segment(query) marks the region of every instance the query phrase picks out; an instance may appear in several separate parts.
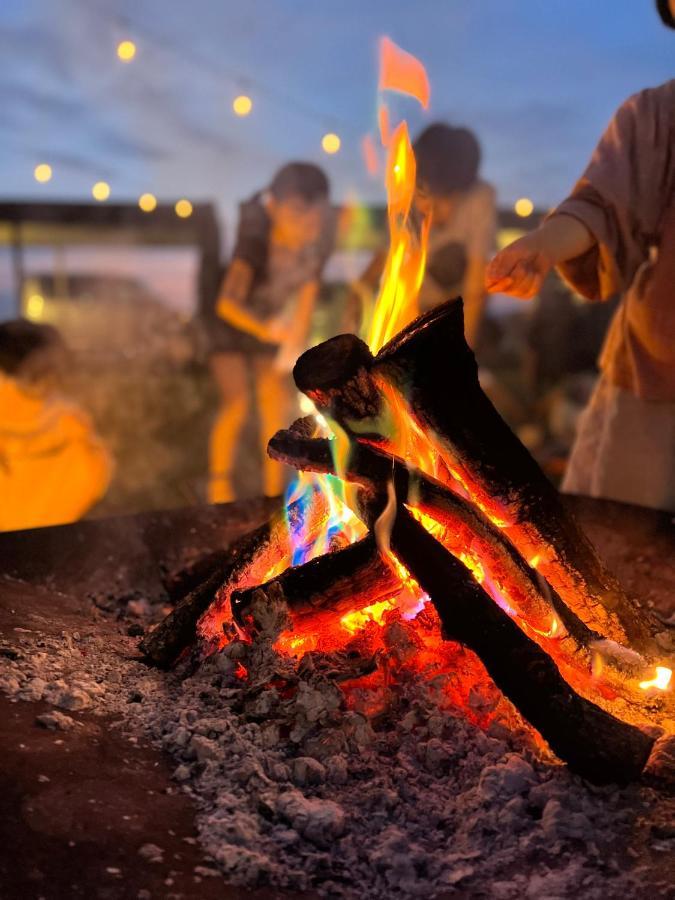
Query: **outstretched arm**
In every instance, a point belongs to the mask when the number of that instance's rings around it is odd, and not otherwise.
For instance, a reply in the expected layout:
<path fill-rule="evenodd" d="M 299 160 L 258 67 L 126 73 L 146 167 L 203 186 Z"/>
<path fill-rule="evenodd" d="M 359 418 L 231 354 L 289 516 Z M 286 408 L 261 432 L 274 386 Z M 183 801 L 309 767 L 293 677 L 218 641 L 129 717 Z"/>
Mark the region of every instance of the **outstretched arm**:
<path fill-rule="evenodd" d="M 557 214 L 549 218 L 536 230 L 518 239 L 498 253 L 487 267 L 485 285 L 488 292 L 499 292 L 526 299 L 532 299 L 539 291 L 551 268 L 563 262 L 581 256 L 594 245 L 595 239 L 588 228 L 578 219 L 569 215 Z"/>

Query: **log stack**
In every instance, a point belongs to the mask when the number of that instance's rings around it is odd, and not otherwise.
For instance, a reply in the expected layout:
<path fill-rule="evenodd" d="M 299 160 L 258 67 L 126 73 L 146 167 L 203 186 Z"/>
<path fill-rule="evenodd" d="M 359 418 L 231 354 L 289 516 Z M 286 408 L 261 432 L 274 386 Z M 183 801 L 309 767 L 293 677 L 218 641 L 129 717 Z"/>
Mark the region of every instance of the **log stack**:
<path fill-rule="evenodd" d="M 640 676 L 664 659 L 652 620 L 625 595 L 537 465 L 481 391 L 475 360 L 464 339 L 462 301 L 455 299 L 418 318 L 375 356 L 355 335 L 340 335 L 304 353 L 295 366 L 294 380 L 333 427 L 348 437 L 350 453 L 336 460 L 335 441 L 313 437 L 313 425 L 304 419 L 272 438 L 269 454 L 299 470 L 335 474 L 358 487 L 354 510 L 370 531 L 363 540 L 267 578 L 258 578 L 260 555 L 289 554 L 283 514 L 240 544 L 228 558 L 217 557 L 213 571 L 142 644 L 146 654 L 156 664 L 169 666 L 197 634 L 210 636 L 228 606 L 238 630 L 255 631 L 255 610 L 282 597 L 297 627 L 314 616 L 335 617 L 404 591 L 401 571 L 407 572 L 434 604 L 446 637 L 475 651 L 495 683 L 571 769 L 595 782 L 627 781 L 640 775 L 654 740 L 637 725 L 660 723 L 672 715 L 670 696 L 647 704 L 636 686 Z M 600 692 L 590 673 L 599 657 L 604 665 L 604 689 Z"/>

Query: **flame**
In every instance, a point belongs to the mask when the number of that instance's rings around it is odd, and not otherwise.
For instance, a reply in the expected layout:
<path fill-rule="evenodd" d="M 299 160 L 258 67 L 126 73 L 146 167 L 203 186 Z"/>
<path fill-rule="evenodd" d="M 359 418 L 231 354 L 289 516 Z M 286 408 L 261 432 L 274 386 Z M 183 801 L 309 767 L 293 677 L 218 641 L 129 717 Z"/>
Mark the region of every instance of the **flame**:
<path fill-rule="evenodd" d="M 429 220 L 424 221 L 419 228 L 413 224 L 411 213 L 416 183 L 416 166 L 406 123 L 400 122 L 389 141 L 386 166 L 386 179 L 390 244 L 368 338 L 370 349 L 375 353 L 402 328 L 418 315 L 417 298 L 424 274 L 429 227 Z"/>
<path fill-rule="evenodd" d="M 379 91 L 390 90 L 409 95 L 417 99 L 424 108 L 428 108 L 430 97 L 430 87 L 427 74 L 423 65 L 417 58 L 402 49 L 387 37 L 382 37 L 380 44 L 380 58 Z"/>
<path fill-rule="evenodd" d="M 391 610 L 395 607 L 395 601 L 392 599 L 377 602 L 360 610 L 354 611 L 344 615 L 340 620 L 340 624 L 348 633 L 353 634 L 363 629 L 372 621 L 379 625 L 383 625 L 383 620 L 385 613 Z"/>
<path fill-rule="evenodd" d="M 366 134 L 362 139 L 361 146 L 362 153 L 367 171 L 369 175 L 373 176 L 377 175 L 379 168 L 379 159 L 375 144 L 370 134 Z"/>
<path fill-rule="evenodd" d="M 650 680 L 640 682 L 639 687 L 643 690 L 647 690 L 654 688 L 664 691 L 668 688 L 672 677 L 672 669 L 662 666 L 656 666 L 655 670 L 656 672 L 655 677 Z"/>
<path fill-rule="evenodd" d="M 345 484 L 336 476 L 300 473 L 291 486 L 287 495 L 287 508 L 299 501 L 302 510 L 297 523 L 288 522 L 292 548 L 291 565 L 298 566 L 333 550 L 338 546 L 345 546 L 358 540 L 367 534 L 367 530 L 345 501 Z M 312 514 L 316 504 L 317 494 L 322 497 L 327 508 L 327 513 L 317 528 Z M 281 562 L 281 569 L 277 570 L 276 564 L 270 572 L 268 579 L 287 568 Z"/>

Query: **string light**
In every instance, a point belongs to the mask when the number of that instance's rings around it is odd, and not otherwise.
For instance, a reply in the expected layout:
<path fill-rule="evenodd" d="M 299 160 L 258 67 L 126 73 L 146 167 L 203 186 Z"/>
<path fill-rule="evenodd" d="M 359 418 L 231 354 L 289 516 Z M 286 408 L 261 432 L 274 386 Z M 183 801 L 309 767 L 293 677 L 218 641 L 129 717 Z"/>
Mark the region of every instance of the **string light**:
<path fill-rule="evenodd" d="M 193 211 L 193 207 L 191 203 L 186 198 L 180 198 L 176 203 L 174 208 L 177 216 L 181 218 L 187 218 L 191 215 Z"/>
<path fill-rule="evenodd" d="M 514 209 L 517 215 L 521 217 L 526 218 L 530 216 L 534 209 L 534 205 L 531 199 L 523 197 L 518 199 L 514 205 Z"/>
<path fill-rule="evenodd" d="M 40 183 L 45 183 L 51 180 L 52 176 L 52 169 L 50 165 L 45 163 L 37 164 L 33 173 L 36 181 Z"/>
<path fill-rule="evenodd" d="M 117 47 L 117 57 L 123 62 L 129 62 L 134 59 L 137 51 L 135 43 L 130 40 L 122 40 Z"/>
<path fill-rule="evenodd" d="M 35 320 L 39 320 L 42 316 L 44 308 L 44 300 L 43 296 L 37 293 L 33 293 L 28 297 L 26 305 L 26 316 L 30 319 Z"/>
<path fill-rule="evenodd" d="M 103 181 L 99 181 L 94 184 L 92 188 L 92 195 L 96 201 L 102 202 L 106 201 L 110 195 L 110 188 L 109 184 Z"/>
<path fill-rule="evenodd" d="M 322 144 L 322 148 L 326 154 L 332 155 L 340 151 L 341 141 L 338 135 L 332 132 L 328 132 L 323 136 L 321 144 Z"/>
<path fill-rule="evenodd" d="M 235 114 L 240 117 L 245 117 L 249 115 L 252 110 L 253 104 L 251 97 L 245 94 L 238 95 L 233 101 L 232 107 Z"/>
<path fill-rule="evenodd" d="M 144 193 L 139 197 L 138 204 L 141 210 L 147 213 L 154 211 L 157 206 L 157 199 L 152 193 Z"/>

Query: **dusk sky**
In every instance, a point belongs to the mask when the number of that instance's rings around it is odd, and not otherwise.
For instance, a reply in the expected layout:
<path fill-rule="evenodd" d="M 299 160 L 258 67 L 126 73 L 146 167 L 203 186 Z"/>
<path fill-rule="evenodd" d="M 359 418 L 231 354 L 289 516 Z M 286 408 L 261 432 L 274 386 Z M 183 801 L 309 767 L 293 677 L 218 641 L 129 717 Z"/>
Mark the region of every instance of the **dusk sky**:
<path fill-rule="evenodd" d="M 545 208 L 567 192 L 616 106 L 632 92 L 675 75 L 675 35 L 661 26 L 650 0 L 248 0 L 117 0 L 3 0 L 1 7 L 0 106 L 3 124 L 0 148 L 0 197 L 89 200 L 92 183 L 103 178 L 111 184 L 113 200 L 133 200 L 147 190 L 165 199 L 215 200 L 223 216 L 230 217 L 236 201 L 264 184 L 276 167 L 291 157 L 321 162 L 331 176 L 337 201 L 351 191 L 369 202 L 383 199 L 380 181 L 367 178 L 360 152 L 360 139 L 374 124 L 378 37 L 385 34 L 425 62 L 432 86 L 431 110 L 422 116 L 414 110 L 412 128 L 438 117 L 475 128 L 484 147 L 483 175 L 495 184 L 502 205 L 525 194 Z M 232 98 L 244 89 L 255 103 L 250 117 L 238 120 L 231 111 Z M 340 154 L 330 158 L 320 151 L 321 135 L 334 129 L 344 141 Z M 128 36 L 138 44 L 137 58 L 125 65 L 116 58 L 116 43 Z M 41 186 L 32 179 L 33 167 L 43 161 L 53 165 L 52 182 Z"/>

